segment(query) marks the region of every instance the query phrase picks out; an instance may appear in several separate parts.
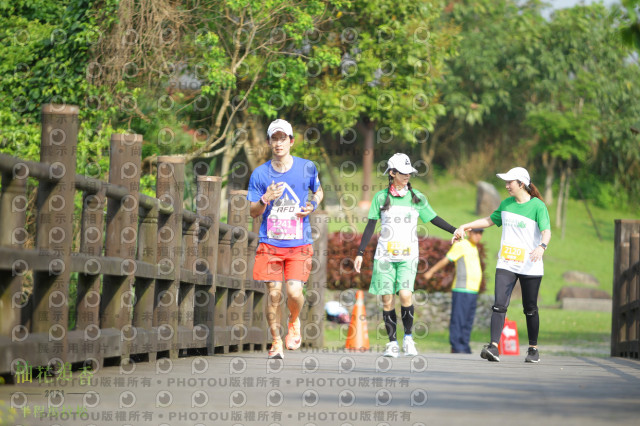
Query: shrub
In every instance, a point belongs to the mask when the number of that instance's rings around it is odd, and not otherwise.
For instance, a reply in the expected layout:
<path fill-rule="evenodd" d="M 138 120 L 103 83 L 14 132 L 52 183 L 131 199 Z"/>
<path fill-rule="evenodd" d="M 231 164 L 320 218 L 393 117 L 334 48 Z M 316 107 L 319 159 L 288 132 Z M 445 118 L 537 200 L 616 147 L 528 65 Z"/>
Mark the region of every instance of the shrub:
<path fill-rule="evenodd" d="M 365 251 L 362 268 L 359 274 L 354 271 L 353 261 L 357 253 L 361 238 L 360 234 L 347 234 L 343 232 L 334 232 L 329 235 L 327 269 L 327 289 L 340 290 L 351 288 L 368 289 L 372 274 L 373 259 L 379 235 L 373 235 Z M 419 244 L 420 260 L 418 266 L 418 273 L 416 277 L 415 288 L 430 292 L 439 291 L 451 291 L 455 274 L 453 262 L 435 274 L 433 278 L 427 281 L 422 275 L 428 269 L 427 265 L 433 265 L 443 258 L 451 247 L 451 243 L 447 240 L 430 237 L 419 237 Z M 480 292 L 486 291 L 486 281 L 484 276 L 486 252 L 481 242 L 478 246 L 483 275 Z"/>

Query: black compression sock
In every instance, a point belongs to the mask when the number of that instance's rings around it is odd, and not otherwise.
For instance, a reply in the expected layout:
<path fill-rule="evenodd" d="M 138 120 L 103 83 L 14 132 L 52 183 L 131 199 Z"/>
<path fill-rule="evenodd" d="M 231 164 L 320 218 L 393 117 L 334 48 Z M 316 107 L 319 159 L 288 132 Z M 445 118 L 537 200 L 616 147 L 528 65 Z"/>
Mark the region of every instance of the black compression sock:
<path fill-rule="evenodd" d="M 396 332 L 397 316 L 395 310 L 387 311 L 383 311 L 383 318 L 385 325 L 386 330 L 388 334 L 390 341 L 397 341 Z"/>
<path fill-rule="evenodd" d="M 401 307 L 401 315 L 404 328 L 404 332 L 405 336 L 412 334 L 413 320 L 414 316 L 414 306 L 412 305 L 408 307 Z"/>

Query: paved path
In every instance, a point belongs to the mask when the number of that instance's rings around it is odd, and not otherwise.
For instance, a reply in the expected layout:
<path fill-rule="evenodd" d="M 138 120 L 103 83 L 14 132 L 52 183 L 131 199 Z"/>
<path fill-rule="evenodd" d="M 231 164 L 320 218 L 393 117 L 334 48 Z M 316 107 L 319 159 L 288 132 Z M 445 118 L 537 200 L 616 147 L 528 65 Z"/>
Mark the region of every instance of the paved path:
<path fill-rule="evenodd" d="M 356 353 L 308 350 L 293 353 L 285 352 L 285 361 L 266 361 L 264 353 L 245 353 L 141 363 L 129 368 L 107 367 L 96 373 L 90 386 L 80 386 L 78 372 L 73 371 L 72 384 L 26 385 L 0 386 L 0 397 L 6 404 L 0 408 L 1 424 L 118 425 L 386 425 L 545 425 L 549 424 L 566 425 L 637 425 L 640 417 L 640 362 L 616 358 L 596 358 L 544 356 L 540 364 L 532 365 L 523 363 L 524 356 L 504 356 L 501 363 L 489 363 L 474 355 L 430 354 L 413 358 L 385 359 L 374 353 Z M 25 419 L 21 408 L 14 419 L 7 419 L 9 403 L 30 408 L 31 412 Z M 55 413 L 56 405 L 62 416 L 40 420 L 33 417 L 33 411 Z"/>

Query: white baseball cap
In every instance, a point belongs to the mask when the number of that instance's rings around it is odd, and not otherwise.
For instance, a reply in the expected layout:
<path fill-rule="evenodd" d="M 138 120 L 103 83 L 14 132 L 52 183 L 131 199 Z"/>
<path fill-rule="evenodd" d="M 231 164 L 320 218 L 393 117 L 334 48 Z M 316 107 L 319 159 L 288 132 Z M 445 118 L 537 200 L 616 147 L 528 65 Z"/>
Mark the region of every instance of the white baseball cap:
<path fill-rule="evenodd" d="M 283 132 L 289 136 L 293 138 L 293 132 L 291 124 L 285 120 L 281 119 L 275 119 L 269 126 L 267 132 L 268 138 L 271 138 L 273 134 L 279 131 Z"/>
<path fill-rule="evenodd" d="M 397 169 L 400 173 L 405 174 L 417 173 L 416 169 L 412 167 L 409 157 L 405 154 L 399 153 L 395 153 L 388 161 L 388 166 L 384 173 L 385 174 L 392 169 Z"/>
<path fill-rule="evenodd" d="M 531 180 L 528 172 L 525 168 L 519 167 L 515 167 L 510 170 L 506 173 L 496 174 L 496 176 L 506 181 L 518 180 L 523 183 L 527 186 L 530 185 Z"/>

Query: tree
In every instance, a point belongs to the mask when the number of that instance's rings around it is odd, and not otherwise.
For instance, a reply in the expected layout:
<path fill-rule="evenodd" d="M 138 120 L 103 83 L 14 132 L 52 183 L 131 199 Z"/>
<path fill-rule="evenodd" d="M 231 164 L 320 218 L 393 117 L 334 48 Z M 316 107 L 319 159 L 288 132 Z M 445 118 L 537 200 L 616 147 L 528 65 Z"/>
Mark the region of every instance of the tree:
<path fill-rule="evenodd" d="M 616 24 L 621 18 L 618 9 L 607 10 L 604 6 L 595 4 L 556 11 L 543 36 L 544 49 L 538 53 L 538 64 L 541 74 L 535 85 L 536 102 L 529 107 L 526 123 L 533 128 L 538 138 L 536 152 L 550 155 L 546 173 L 553 174 L 555 168 L 560 168 L 562 182 L 567 182 L 568 160 L 572 158 L 574 170 L 589 170 L 578 177 L 586 178 L 588 174 L 599 176 L 599 183 L 594 183 L 593 179 L 588 179 L 591 185 L 603 187 L 607 182 L 624 180 L 625 173 L 618 173 L 610 167 L 601 168 L 603 159 L 639 151 L 633 142 L 628 125 L 621 132 L 617 125 L 621 120 L 629 122 L 638 116 L 638 108 L 623 101 L 629 91 L 635 90 L 630 83 L 632 74 L 640 78 L 638 64 L 630 61 L 629 50 L 621 45 L 618 40 Z M 597 189 L 588 191 L 596 200 L 604 195 Z M 628 191 L 635 191 L 631 182 L 625 185 Z M 612 144 L 618 145 L 619 153 L 612 150 Z"/>
<path fill-rule="evenodd" d="M 195 142 L 186 153 L 187 161 L 222 157 L 221 175 L 228 174 L 233 159 L 243 148 L 254 165 L 260 158 L 260 149 L 247 149 L 258 146 L 257 139 L 263 144 L 262 117 L 275 118 L 281 110 L 293 104 L 306 78 L 306 62 L 312 55 L 331 56 L 323 47 L 308 53 L 304 47 L 305 33 L 324 20 L 338 1 L 311 0 L 302 2 L 277 0 L 262 2 L 245 0 L 237 1 L 194 2 L 187 16 L 182 42 L 189 56 L 184 55 L 172 77 L 172 83 L 188 77 L 195 81 L 195 91 L 178 90 L 172 95 L 176 103 L 173 109 L 189 127 L 196 129 L 205 138 Z M 156 159 L 154 154 L 145 157 L 145 164 L 151 163 Z M 257 120 L 254 114 L 261 115 Z"/>
<path fill-rule="evenodd" d="M 459 54 L 446 61 L 446 74 L 438 86 L 446 113 L 439 118 L 427 143 L 421 145 L 421 155 L 423 160 L 429 163 L 436 161 L 445 167 L 452 167 L 459 163 L 461 172 L 468 179 L 476 179 L 485 176 L 487 162 L 513 164 L 514 154 L 513 146 L 522 136 L 522 122 L 526 114 L 526 104 L 531 101 L 533 84 L 540 74 L 536 61 L 536 53 L 542 49 L 539 45 L 545 22 L 540 14 L 541 3 L 537 1 L 517 2 L 510 0 L 464 0 L 450 3 L 445 17 L 460 28 L 460 40 Z"/>
<path fill-rule="evenodd" d="M 622 0 L 622 3 L 626 9 L 626 16 L 627 24 L 621 28 L 621 34 L 622 38 L 629 46 L 633 47 L 640 52 L 640 0 Z"/>
<path fill-rule="evenodd" d="M 573 160 L 575 185 L 588 197 L 603 205 L 630 200 L 639 199 L 637 164 L 639 147 L 630 130 L 638 121 L 638 85 L 633 83 L 640 78 L 637 56 L 619 42 L 620 25 L 626 23 L 618 8 L 608 9 L 601 5 L 582 6 L 556 11 L 547 22 L 540 14 L 540 2 L 503 1 L 459 1 L 448 7 L 446 16 L 461 28 L 460 54 L 447 61 L 448 72 L 440 87 L 447 114 L 439 118 L 428 144 L 423 145 L 424 158 L 456 172 L 459 177 L 471 180 L 490 176 L 497 169 L 519 164 L 529 167 L 535 177 L 538 170 L 546 174 L 544 198 L 549 203 L 553 198 L 552 188 L 557 176 L 567 172 L 567 162 L 551 154 L 548 142 L 536 131 L 542 120 L 572 122 L 572 132 L 585 130 L 590 119 L 594 139 L 588 143 L 589 150 L 585 158 Z M 490 171 L 485 164 L 493 164 Z"/>
<path fill-rule="evenodd" d="M 113 131 L 110 111 L 95 106 L 92 100 L 99 99 L 108 100 L 112 96 L 102 88 L 89 84 L 86 78 L 91 57 L 91 50 L 99 37 L 101 25 L 109 25 L 115 6 L 115 1 L 64 0 L 57 2 L 34 0 L 29 2 L 0 2 L 0 76 L 0 150 L 5 153 L 32 160 L 38 160 L 40 149 L 40 108 L 43 103 L 79 104 L 81 125 L 78 146 L 78 172 L 98 177 L 103 177 L 108 169 L 107 161 L 103 156 L 103 150 L 108 147 L 110 135 Z"/>
<path fill-rule="evenodd" d="M 455 53 L 455 29 L 439 19 L 443 9 L 438 1 L 403 2 L 391 0 L 361 1 L 353 1 L 352 10 L 345 10 L 343 16 L 326 27 L 326 43 L 339 49 L 341 56 L 340 65 L 336 68 L 323 63 L 315 63 L 316 77 L 310 80 L 303 102 L 305 115 L 310 123 L 320 126 L 324 135 L 355 135 L 357 129 L 364 139 L 363 160 L 363 201 L 370 201 L 376 134 L 379 149 L 392 140 L 396 143 L 404 141 L 416 143 L 427 138 L 438 115 L 444 111 L 438 100 L 436 82 L 441 76 L 444 60 Z M 388 157 L 395 152 L 390 144 L 383 154 Z"/>

